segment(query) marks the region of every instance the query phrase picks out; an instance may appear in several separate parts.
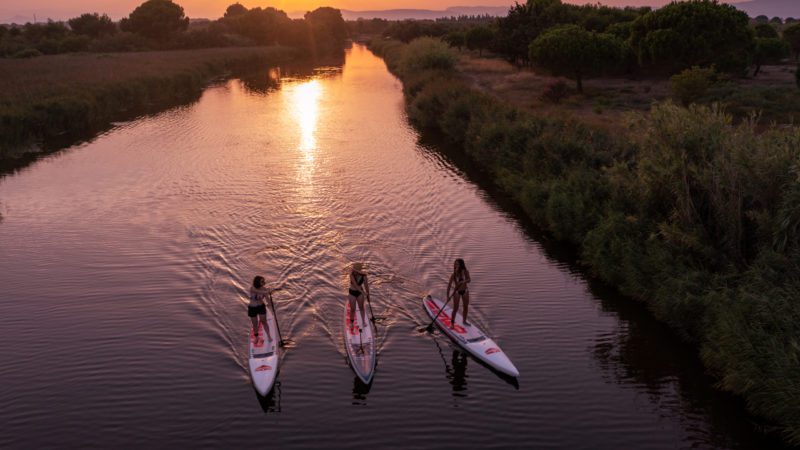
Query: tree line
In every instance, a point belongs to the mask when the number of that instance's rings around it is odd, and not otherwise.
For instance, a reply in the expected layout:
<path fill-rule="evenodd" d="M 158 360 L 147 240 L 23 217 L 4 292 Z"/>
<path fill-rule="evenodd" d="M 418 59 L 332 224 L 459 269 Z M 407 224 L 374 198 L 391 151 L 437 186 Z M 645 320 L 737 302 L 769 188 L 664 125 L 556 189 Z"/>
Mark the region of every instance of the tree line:
<path fill-rule="evenodd" d="M 24 58 L 47 54 L 89 51 L 97 52 L 153 50 L 158 49 L 182 49 L 258 45 L 284 45 L 315 53 L 324 53 L 341 48 L 347 36 L 347 27 L 338 9 L 323 7 L 306 13 L 302 19 L 292 19 L 283 11 L 270 7 L 247 8 L 238 3 L 230 5 L 221 19 L 191 22 L 180 5 L 170 0 L 147 0 L 132 11 L 127 17 L 115 23 L 107 14 L 89 13 L 61 22 L 29 23 L 22 25 L 0 25 L 0 57 Z"/>
<path fill-rule="evenodd" d="M 695 67 L 714 67 L 715 71 L 740 76 L 749 73 L 758 74 L 762 65 L 777 63 L 790 56 L 800 58 L 800 23 L 791 17 L 787 19 L 759 17 L 752 19 L 735 7 L 712 0 L 675 1 L 659 9 L 566 4 L 559 0 L 528 0 L 523 4 L 516 4 L 510 8 L 507 16 L 480 22 L 436 21 L 407 21 L 388 24 L 382 34 L 406 42 L 421 36 L 440 37 L 452 46 L 460 49 L 464 47 L 480 52 L 489 50 L 519 65 L 532 64 L 575 80 L 577 88 L 581 92 L 583 79 L 595 75 L 640 73 L 659 75 L 671 75 Z"/>

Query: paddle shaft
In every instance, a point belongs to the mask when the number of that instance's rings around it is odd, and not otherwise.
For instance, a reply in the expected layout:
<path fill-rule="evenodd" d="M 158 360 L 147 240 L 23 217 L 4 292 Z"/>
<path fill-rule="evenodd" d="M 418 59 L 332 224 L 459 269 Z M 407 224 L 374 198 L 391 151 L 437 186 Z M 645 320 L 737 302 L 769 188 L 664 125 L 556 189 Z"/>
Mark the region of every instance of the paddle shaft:
<path fill-rule="evenodd" d="M 269 295 L 269 300 L 270 304 L 275 320 L 276 327 L 279 337 L 279 344 L 281 347 L 284 346 L 284 341 L 283 341 L 276 312 L 274 306 L 274 304 L 271 293 Z"/>
<path fill-rule="evenodd" d="M 439 310 L 437 314 L 436 314 L 431 322 L 425 329 L 430 331 L 431 330 L 433 325 L 436 321 L 436 320 L 439 316 L 444 310 L 444 309 L 455 294 L 455 290 L 448 298 L 445 303 Z"/>
<path fill-rule="evenodd" d="M 374 322 L 376 321 L 371 305 L 370 297 L 369 293 L 366 293 L 366 297 L 371 318 L 371 321 Z"/>

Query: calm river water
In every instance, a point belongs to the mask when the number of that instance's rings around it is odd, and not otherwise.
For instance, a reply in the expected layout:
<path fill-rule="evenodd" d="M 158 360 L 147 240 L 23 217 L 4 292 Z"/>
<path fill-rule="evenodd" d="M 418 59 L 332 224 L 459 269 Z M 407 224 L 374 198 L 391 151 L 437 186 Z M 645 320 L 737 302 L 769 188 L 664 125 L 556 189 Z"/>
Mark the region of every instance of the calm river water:
<path fill-rule="evenodd" d="M 424 142 L 404 117 L 401 85 L 367 49 L 357 45 L 348 51 L 344 65 L 305 70 L 290 67 L 262 71 L 257 77 L 225 82 L 208 88 L 196 103 L 120 125 L 91 141 L 42 160 L 0 181 L 0 448 L 120 447 L 377 448 L 773 448 L 779 443 L 760 434 L 740 401 L 714 391 L 694 354 L 638 305 L 588 281 L 561 250 L 538 236 L 471 166 Z M 455 257 L 464 257 L 473 277 L 471 316 L 499 343 L 522 373 L 515 385 L 464 355 L 443 334 L 417 332 L 427 321 L 419 296 L 427 291 L 442 294 Z M 246 289 L 256 273 L 286 288 L 275 296 L 281 332 L 290 340 L 273 395 L 261 399 L 251 387 L 247 369 Z M 346 265 L 354 260 L 369 263 L 374 313 L 388 318 L 378 326 L 378 366 L 372 386 L 362 386 L 346 363 L 340 327 Z"/>

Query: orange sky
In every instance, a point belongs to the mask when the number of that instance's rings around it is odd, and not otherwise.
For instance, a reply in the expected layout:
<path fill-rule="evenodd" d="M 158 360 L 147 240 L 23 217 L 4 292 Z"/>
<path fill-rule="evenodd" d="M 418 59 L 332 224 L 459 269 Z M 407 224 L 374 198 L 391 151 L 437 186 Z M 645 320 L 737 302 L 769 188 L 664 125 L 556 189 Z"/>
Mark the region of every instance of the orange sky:
<path fill-rule="evenodd" d="M 96 12 L 107 13 L 115 19 L 127 16 L 142 0 L 1 0 L 0 5 L 0 20 L 7 20 L 14 17 L 32 17 L 35 13 L 39 19 L 50 17 L 57 19 L 63 19 L 75 16 L 83 12 Z M 246 7 L 265 6 L 274 6 L 289 12 L 310 10 L 319 6 L 332 6 L 344 9 L 357 10 L 371 10 L 405 8 L 433 9 L 435 10 L 444 9 L 450 6 L 504 6 L 513 4 L 513 0 L 303 0 L 240 0 Z M 237 0 L 177 0 L 185 9 L 189 17 L 217 18 L 222 15 L 227 6 Z M 602 3 L 613 5 L 637 5 L 648 4 L 652 5 L 668 3 L 668 0 L 601 0 Z M 565 0 L 571 3 L 596 3 L 598 0 Z M 729 0 L 734 2 L 743 0 Z"/>

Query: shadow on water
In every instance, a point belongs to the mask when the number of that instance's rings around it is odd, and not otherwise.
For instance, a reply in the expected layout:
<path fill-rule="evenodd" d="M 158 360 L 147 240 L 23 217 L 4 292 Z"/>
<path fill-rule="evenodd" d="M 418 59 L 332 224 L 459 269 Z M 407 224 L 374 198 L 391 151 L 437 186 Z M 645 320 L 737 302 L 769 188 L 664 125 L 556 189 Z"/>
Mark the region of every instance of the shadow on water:
<path fill-rule="evenodd" d="M 546 258 L 586 282 L 589 293 L 599 304 L 603 312 L 614 316 L 620 323 L 611 336 L 598 335 L 594 346 L 589 349 L 606 379 L 612 383 L 643 386 L 653 410 L 685 409 L 707 417 L 712 430 L 711 439 L 715 445 L 728 447 L 743 443 L 762 444 L 765 438 L 771 442 L 771 448 L 787 448 L 778 435 L 772 432 L 772 426 L 749 414 L 743 400 L 731 394 L 714 389 L 715 380 L 706 373 L 694 346 L 685 343 L 666 325 L 656 320 L 643 303 L 621 295 L 617 290 L 593 278 L 586 269 L 578 264 L 579 252 L 575 247 L 557 241 L 532 222 L 519 205 L 496 185 L 492 179 L 460 149 L 449 144 L 440 137 L 426 133 L 419 136 L 419 144 L 426 157 L 433 158 L 459 171 L 466 180 L 478 186 L 487 196 L 487 200 L 516 223 L 542 250 Z M 669 396 L 677 394 L 680 399 L 679 404 L 668 405 Z M 738 410 L 742 414 L 731 414 Z"/>
<path fill-rule="evenodd" d="M 254 388 L 254 392 L 264 413 L 274 413 L 281 412 L 281 381 L 276 381 L 273 387 L 266 396 L 261 396 Z"/>
<path fill-rule="evenodd" d="M 368 384 L 363 383 L 358 376 L 354 376 L 353 387 L 352 391 L 353 395 L 352 405 L 361 406 L 367 406 L 367 397 L 371 389 L 374 379 Z"/>
<path fill-rule="evenodd" d="M 442 360 L 445 370 L 445 377 L 452 388 L 454 397 L 467 397 L 467 380 L 469 377 L 467 374 L 468 360 L 472 360 L 517 390 L 519 389 L 519 384 L 517 379 L 509 376 L 500 372 L 456 347 L 451 343 L 452 347 L 452 356 L 449 363 L 441 346 L 438 339 L 434 336 L 433 341 Z M 443 336 L 451 342 L 447 337 L 437 331 L 437 334 Z"/>

